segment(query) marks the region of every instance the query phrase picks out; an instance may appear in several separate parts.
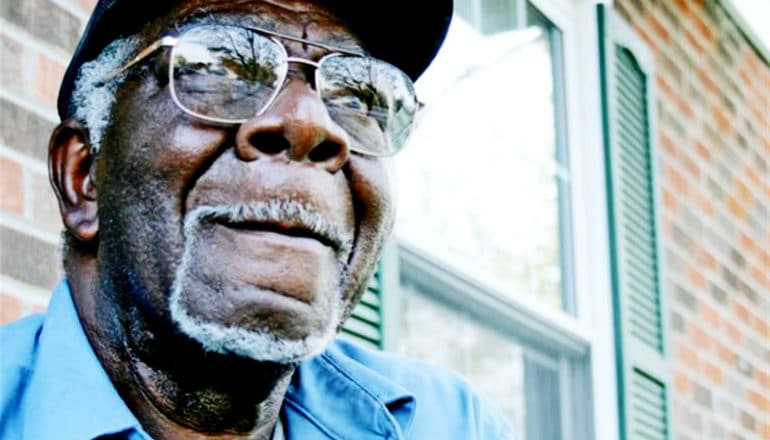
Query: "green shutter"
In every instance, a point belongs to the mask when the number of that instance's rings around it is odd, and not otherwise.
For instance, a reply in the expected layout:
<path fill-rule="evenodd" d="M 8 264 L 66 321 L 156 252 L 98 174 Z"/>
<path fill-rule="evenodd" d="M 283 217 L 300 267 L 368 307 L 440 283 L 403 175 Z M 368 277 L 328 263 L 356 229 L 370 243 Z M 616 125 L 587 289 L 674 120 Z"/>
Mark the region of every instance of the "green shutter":
<path fill-rule="evenodd" d="M 657 191 L 653 92 L 654 82 L 652 55 L 628 25 L 609 9 L 599 5 L 603 105 L 612 273 L 621 439 L 670 439 L 670 398 L 664 318 L 665 312 L 661 287 Z"/>
<path fill-rule="evenodd" d="M 382 290 L 383 270 L 383 264 L 381 260 L 376 271 L 369 283 L 367 289 L 358 305 L 354 309 L 350 317 L 345 323 L 341 331 L 341 335 L 347 339 L 352 340 L 369 347 L 379 349 L 383 348 Z"/>
<path fill-rule="evenodd" d="M 375 349 L 386 349 L 391 347 L 397 337 L 397 328 L 398 318 L 396 313 L 399 309 L 399 294 L 400 296 L 398 265 L 398 252 L 395 240 L 389 240 L 384 246 L 375 273 L 369 283 L 367 289 L 358 305 L 354 309 L 351 315 L 342 328 L 340 336 L 344 338 Z"/>

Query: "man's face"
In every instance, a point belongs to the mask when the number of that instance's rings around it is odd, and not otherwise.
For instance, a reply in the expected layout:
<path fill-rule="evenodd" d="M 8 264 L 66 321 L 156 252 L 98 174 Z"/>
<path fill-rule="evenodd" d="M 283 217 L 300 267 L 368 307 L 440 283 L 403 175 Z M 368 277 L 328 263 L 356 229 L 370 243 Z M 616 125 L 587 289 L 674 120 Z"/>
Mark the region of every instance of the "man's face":
<path fill-rule="evenodd" d="M 269 110 L 234 128 L 210 125 L 188 116 L 172 102 L 160 54 L 155 75 L 152 68 L 135 73 L 118 92 L 112 124 L 106 131 L 96 173 L 99 209 L 99 271 L 102 285 L 115 294 L 114 301 L 123 318 L 122 325 L 143 336 L 128 336 L 145 341 L 148 332 L 171 332 L 175 327 L 213 351 L 251 357 L 260 360 L 295 361 L 321 350 L 367 282 L 384 239 L 393 223 L 393 204 L 388 161 L 350 153 L 347 134 L 332 121 L 312 86 L 312 73 L 293 64 L 286 83 Z M 150 28 L 162 33 L 176 27 L 185 30 L 189 11 L 198 14 L 205 8 L 204 21 L 266 28 L 334 46 L 361 50 L 353 34 L 324 7 L 290 0 L 264 2 L 225 1 L 213 2 L 188 2 Z M 282 40 L 290 56 L 316 60 L 329 53 L 324 49 Z"/>

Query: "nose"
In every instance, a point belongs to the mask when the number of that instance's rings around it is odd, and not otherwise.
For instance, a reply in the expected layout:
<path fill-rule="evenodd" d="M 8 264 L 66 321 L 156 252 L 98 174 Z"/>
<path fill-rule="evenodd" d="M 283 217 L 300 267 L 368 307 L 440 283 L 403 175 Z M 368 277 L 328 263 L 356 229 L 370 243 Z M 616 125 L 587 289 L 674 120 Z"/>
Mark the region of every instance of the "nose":
<path fill-rule="evenodd" d="M 283 155 L 290 160 L 321 167 L 332 173 L 338 171 L 347 162 L 350 153 L 348 136 L 344 130 L 332 121 L 325 106 L 320 98 L 307 82 L 298 80 L 290 80 L 267 110 L 242 124 L 236 135 L 236 155 L 243 160 L 250 161 L 265 157 L 277 157 Z"/>

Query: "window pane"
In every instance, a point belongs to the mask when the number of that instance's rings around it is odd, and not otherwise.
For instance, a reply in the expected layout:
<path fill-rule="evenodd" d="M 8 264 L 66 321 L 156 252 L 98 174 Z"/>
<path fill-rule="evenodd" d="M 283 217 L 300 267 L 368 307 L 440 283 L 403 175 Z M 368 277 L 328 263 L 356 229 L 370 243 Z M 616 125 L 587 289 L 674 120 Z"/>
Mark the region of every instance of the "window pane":
<path fill-rule="evenodd" d="M 491 329 L 486 327 L 464 314 L 430 299 L 409 286 L 402 286 L 403 299 L 400 317 L 399 336 L 394 350 L 410 356 L 457 371 L 469 379 L 476 389 L 495 403 L 505 414 L 512 423 L 518 439 L 548 440 L 561 438 L 560 422 L 558 372 L 555 368 L 555 362 L 541 354 L 533 355 L 522 346 Z"/>
<path fill-rule="evenodd" d="M 531 295 L 556 308 L 564 308 L 561 237 L 565 233 L 559 221 L 569 176 L 559 127 L 555 95 L 560 88 L 554 87 L 553 38 L 561 38 L 550 23 L 542 22 L 527 30 L 484 33 L 461 16 L 456 16 L 441 54 L 432 67 L 417 84 L 418 95 L 428 104 L 407 149 L 396 159 L 401 197 L 397 230 L 400 237 L 448 264 L 511 296 Z M 494 15 L 498 9 L 509 15 L 510 2 L 481 2 L 483 16 Z"/>

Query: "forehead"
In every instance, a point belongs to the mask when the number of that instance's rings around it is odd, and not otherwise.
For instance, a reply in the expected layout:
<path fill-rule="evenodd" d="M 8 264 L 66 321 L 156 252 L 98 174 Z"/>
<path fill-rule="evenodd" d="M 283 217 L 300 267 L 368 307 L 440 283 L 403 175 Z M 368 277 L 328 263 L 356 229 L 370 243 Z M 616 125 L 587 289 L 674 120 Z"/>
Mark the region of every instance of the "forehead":
<path fill-rule="evenodd" d="M 192 0 L 182 2 L 163 17 L 150 24 L 145 35 L 152 39 L 172 29 L 180 30 L 194 23 L 214 22 L 252 26 L 278 31 L 297 37 L 320 41 L 343 48 L 358 51 L 363 49 L 361 42 L 356 38 L 345 23 L 328 7 L 321 2 L 296 0 Z"/>

